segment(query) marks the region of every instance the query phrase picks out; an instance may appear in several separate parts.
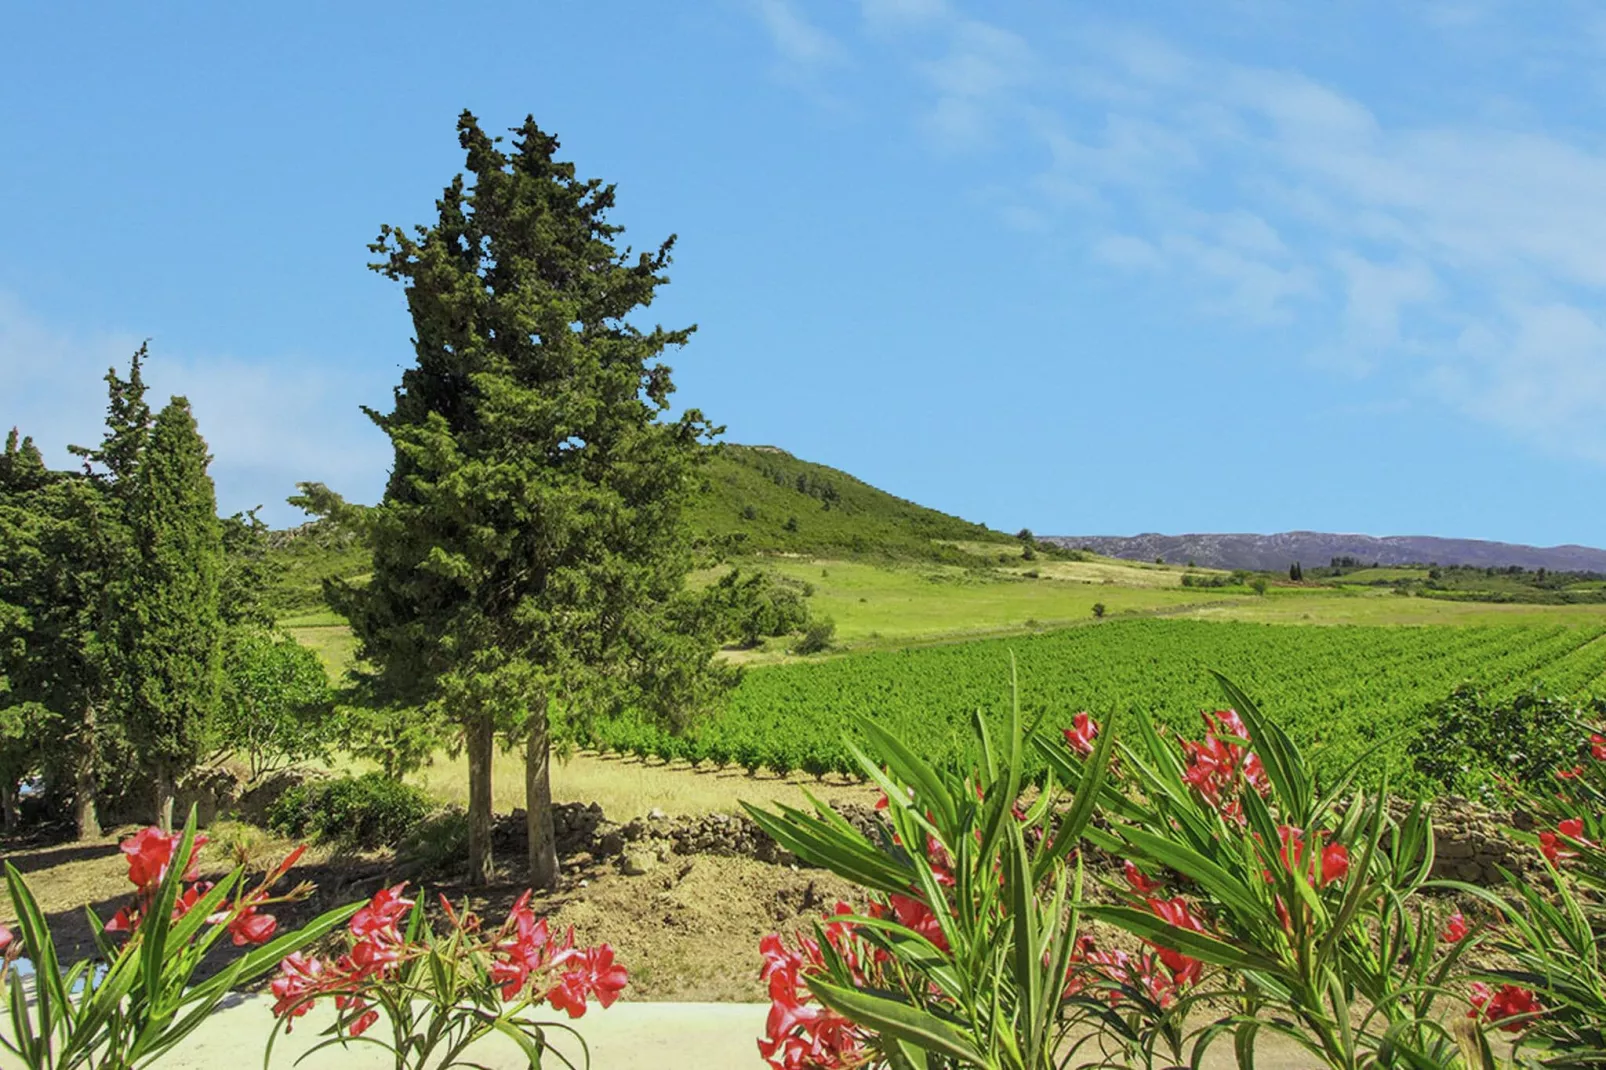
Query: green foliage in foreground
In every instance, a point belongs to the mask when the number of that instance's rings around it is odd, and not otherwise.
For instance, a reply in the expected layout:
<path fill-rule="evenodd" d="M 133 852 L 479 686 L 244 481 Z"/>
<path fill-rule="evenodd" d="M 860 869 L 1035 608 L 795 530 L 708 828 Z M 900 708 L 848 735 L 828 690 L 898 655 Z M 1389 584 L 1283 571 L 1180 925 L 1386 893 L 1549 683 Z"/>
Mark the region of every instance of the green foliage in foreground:
<path fill-rule="evenodd" d="M 669 737 L 637 719 L 598 726 L 593 742 L 626 752 L 817 773 L 855 769 L 841 736 L 859 737 L 853 723 L 861 716 L 920 743 L 923 754 L 938 764 L 975 764 L 969 721 L 978 708 L 995 725 L 1005 717 L 1011 652 L 1018 658 L 1026 685 L 1021 699 L 1029 719 L 1043 713 L 1062 721 L 1081 708 L 1100 716 L 1133 708 L 1148 710 L 1159 721 L 1192 730 L 1198 712 L 1220 704 L 1208 670 L 1222 670 L 1282 713 L 1286 728 L 1322 769 L 1341 768 L 1379 741 L 1386 741 L 1368 777 L 1392 762 L 1399 776 L 1412 734 L 1431 730 L 1420 714 L 1464 681 L 1476 682 L 1494 701 L 1516 695 L 1537 682 L 1553 694 L 1606 693 L 1606 627 L 1495 626 L 1458 628 L 1308 627 L 1173 620 L 1121 621 L 1032 636 L 861 655 L 748 672 L 722 713 L 683 738 Z"/>

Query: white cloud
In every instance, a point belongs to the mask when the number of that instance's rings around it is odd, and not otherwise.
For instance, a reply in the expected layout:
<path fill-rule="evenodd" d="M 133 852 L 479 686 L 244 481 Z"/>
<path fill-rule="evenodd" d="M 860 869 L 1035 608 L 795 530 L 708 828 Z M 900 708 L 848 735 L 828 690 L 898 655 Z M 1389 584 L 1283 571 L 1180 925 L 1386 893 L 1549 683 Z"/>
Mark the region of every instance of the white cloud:
<path fill-rule="evenodd" d="M 861 10 L 865 21 L 873 27 L 890 28 L 926 23 L 943 18 L 950 13 L 946 0 L 861 0 Z"/>
<path fill-rule="evenodd" d="M 363 399 L 383 406 L 385 398 L 372 396 L 372 388 L 316 362 L 292 357 L 268 361 L 172 353 L 157 338 L 152 339 L 145 374 L 152 408 L 159 408 L 173 394 L 187 396 L 214 459 L 210 470 L 218 487 L 220 508 L 230 512 L 263 504 L 264 518 L 279 524 L 295 522 L 300 516 L 283 503 L 299 481 L 323 481 L 360 501 L 378 496 L 391 458 L 387 441 L 356 408 Z M 16 427 L 34 438 L 53 466 L 76 465 L 66 445 L 97 445 L 102 437 L 106 402 L 104 375 L 113 366 L 123 375 L 141 339 L 132 332 L 71 332 L 54 329 L 28 313 L 14 297 L 0 293 L 0 381 L 7 385 L 0 397 L 0 428 Z"/>
<path fill-rule="evenodd" d="M 1030 82 L 1034 74 L 1034 55 L 1024 39 L 1013 33 L 986 23 L 969 19 L 952 19 L 947 26 L 947 50 L 941 57 L 920 61 L 917 67 L 934 93 L 934 101 L 921 123 L 939 147 L 948 150 L 968 149 L 991 142 L 996 124 L 1006 118 L 1003 114 L 1016 99 L 1015 93 Z"/>
<path fill-rule="evenodd" d="M 754 7 L 779 55 L 789 64 L 802 69 L 809 69 L 837 62 L 844 56 L 844 49 L 834 38 L 805 19 L 788 0 L 755 0 Z"/>
<path fill-rule="evenodd" d="M 1294 323 L 1307 336 L 1306 359 L 1357 376 L 1388 369 L 1391 391 L 1402 381 L 1466 415 L 1560 454 L 1606 459 L 1606 335 L 1589 310 L 1606 299 L 1606 148 L 1545 129 L 1541 113 L 1521 101 L 1477 104 L 1444 121 L 1401 123 L 1344 88 L 1289 68 L 1269 69 L 1184 49 L 1159 35 L 1090 15 L 1059 35 L 1022 33 L 966 15 L 953 0 L 860 0 L 864 19 L 927 92 L 916 122 L 944 152 L 1009 151 L 1016 159 L 1044 158 L 1044 166 L 991 176 L 984 200 L 1005 225 L 1028 232 L 1073 231 L 1097 263 L 1162 279 L 1191 295 L 1199 309 L 1256 325 Z M 1418 13 L 1450 47 L 1516 53 L 1505 11 L 1491 0 L 1440 0 Z M 1549 25 L 1532 43 L 1547 64 L 1594 55 L 1596 36 Z M 1586 6 L 1571 23 L 1597 18 Z"/>

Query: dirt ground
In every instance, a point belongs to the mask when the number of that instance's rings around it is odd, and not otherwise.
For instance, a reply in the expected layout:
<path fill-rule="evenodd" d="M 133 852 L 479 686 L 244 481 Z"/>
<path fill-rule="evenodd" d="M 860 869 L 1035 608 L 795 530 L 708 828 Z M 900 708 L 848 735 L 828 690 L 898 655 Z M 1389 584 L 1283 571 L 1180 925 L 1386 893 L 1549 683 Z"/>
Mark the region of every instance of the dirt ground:
<path fill-rule="evenodd" d="M 624 876 L 615 862 L 593 863 L 584 855 L 568 860 L 563 890 L 535 901 L 537 912 L 550 916 L 553 926 L 573 926 L 581 943 L 609 942 L 631 972 L 630 999 L 705 1002 L 752 1001 L 764 998 L 758 979 L 758 942 L 768 932 L 804 929 L 839 898 L 852 899 L 852 886 L 828 874 L 740 858 L 669 855 L 642 875 Z M 4 858 L 19 868 L 48 918 L 64 959 L 90 954 L 93 946 L 85 905 L 103 920 L 129 901 L 125 862 L 117 844 L 136 829 L 129 826 L 89 843 L 5 843 Z M 318 892 L 306 902 L 274 908 L 284 925 L 290 924 L 409 876 L 408 869 L 382 851 L 365 855 L 313 850 L 292 875 L 316 883 Z M 473 907 L 498 922 L 523 888 L 511 879 L 472 895 Z M 206 850 L 203 877 L 226 869 L 243 827 L 226 825 Z M 282 856 L 291 843 L 255 832 L 248 857 L 261 869 Z M 469 890 L 454 883 L 430 883 L 430 902 L 439 891 L 458 903 Z M 0 921 L 16 918 L 8 896 L 0 889 Z"/>

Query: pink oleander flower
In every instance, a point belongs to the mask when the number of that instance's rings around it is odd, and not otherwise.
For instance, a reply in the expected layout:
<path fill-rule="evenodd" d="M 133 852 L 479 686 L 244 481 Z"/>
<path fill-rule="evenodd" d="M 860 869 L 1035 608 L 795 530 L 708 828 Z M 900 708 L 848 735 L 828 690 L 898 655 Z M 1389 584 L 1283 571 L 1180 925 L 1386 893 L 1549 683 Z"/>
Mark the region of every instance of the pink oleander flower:
<path fill-rule="evenodd" d="M 1514 985 L 1504 985 L 1491 993 L 1487 985 L 1475 982 L 1470 987 L 1469 1001 L 1473 1006 L 1467 1017 L 1482 1018 L 1485 1022 L 1495 1023 L 1503 1032 L 1516 1033 L 1525 1029 L 1533 1017 L 1543 1013 L 1544 1008 L 1533 991 Z"/>
<path fill-rule="evenodd" d="M 1072 727 L 1063 730 L 1064 739 L 1071 750 L 1078 755 L 1087 756 L 1092 754 L 1095 746 L 1094 742 L 1098 735 L 1099 728 L 1087 711 L 1081 711 L 1074 716 Z"/>

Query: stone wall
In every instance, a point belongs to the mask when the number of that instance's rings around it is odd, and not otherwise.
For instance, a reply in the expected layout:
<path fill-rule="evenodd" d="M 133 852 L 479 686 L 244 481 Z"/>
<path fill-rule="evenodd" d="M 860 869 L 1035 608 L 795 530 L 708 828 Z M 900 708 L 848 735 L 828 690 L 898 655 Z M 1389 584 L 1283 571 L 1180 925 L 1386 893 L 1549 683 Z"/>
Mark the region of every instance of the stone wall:
<path fill-rule="evenodd" d="M 748 857 L 782 865 L 797 861 L 744 814 L 716 813 L 693 817 L 671 817 L 658 810 L 621 824 L 607 821 L 599 805 L 558 804 L 553 811 L 560 855 L 568 857 L 586 853 L 594 860 L 617 860 L 623 870 L 644 872 L 669 855 L 701 854 Z M 1538 865 L 1533 849 L 1513 842 L 1505 832 L 1510 825 L 1532 827 L 1524 814 L 1507 815 L 1459 798 L 1446 797 L 1431 804 L 1435 831 L 1435 878 L 1460 880 L 1483 886 L 1501 884 L 1500 867 L 1522 876 Z M 518 811 L 498 822 L 499 837 L 522 850 L 524 813 Z M 866 807 L 849 806 L 838 809 L 851 823 L 867 834 L 882 821 L 876 812 Z M 1407 807 L 1398 802 L 1390 808 L 1401 817 Z M 1095 869 L 1113 861 L 1089 858 Z"/>

